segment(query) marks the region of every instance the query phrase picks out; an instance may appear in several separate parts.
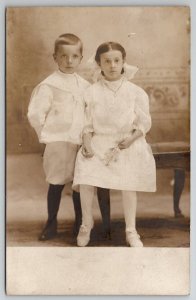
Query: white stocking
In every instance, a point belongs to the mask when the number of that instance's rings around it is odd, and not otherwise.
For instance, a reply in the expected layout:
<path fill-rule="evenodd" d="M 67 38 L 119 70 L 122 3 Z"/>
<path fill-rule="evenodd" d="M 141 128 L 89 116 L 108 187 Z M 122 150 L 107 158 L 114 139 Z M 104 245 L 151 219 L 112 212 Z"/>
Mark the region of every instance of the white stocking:
<path fill-rule="evenodd" d="M 136 218 L 137 200 L 137 196 L 135 191 L 122 191 L 122 198 L 124 214 L 126 227 L 126 231 L 135 231 L 136 229 Z"/>
<path fill-rule="evenodd" d="M 95 189 L 94 186 L 86 185 L 80 185 L 80 196 L 81 200 L 82 216 L 82 224 L 88 226 L 92 226 L 93 218 L 93 207 L 94 189 Z"/>

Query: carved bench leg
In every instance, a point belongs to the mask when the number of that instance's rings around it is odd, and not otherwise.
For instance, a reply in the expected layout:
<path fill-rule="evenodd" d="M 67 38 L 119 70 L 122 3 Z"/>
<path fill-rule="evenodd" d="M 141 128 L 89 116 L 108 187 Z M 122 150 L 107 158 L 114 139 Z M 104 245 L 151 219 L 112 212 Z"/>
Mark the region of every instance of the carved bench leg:
<path fill-rule="evenodd" d="M 180 198 L 184 187 L 185 179 L 185 170 L 183 169 L 175 169 L 174 172 L 174 184 L 173 193 L 173 197 L 174 213 L 176 218 L 179 217 L 184 217 L 179 207 Z"/>

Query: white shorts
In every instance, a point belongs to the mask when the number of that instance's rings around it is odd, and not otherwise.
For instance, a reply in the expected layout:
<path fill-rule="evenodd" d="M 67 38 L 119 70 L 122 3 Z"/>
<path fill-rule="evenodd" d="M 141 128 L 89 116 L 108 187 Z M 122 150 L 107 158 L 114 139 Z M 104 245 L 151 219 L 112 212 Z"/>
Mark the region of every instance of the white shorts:
<path fill-rule="evenodd" d="M 61 185 L 66 184 L 72 181 L 73 180 L 75 163 L 76 156 L 79 146 L 68 142 L 53 142 L 46 144 L 46 146 L 43 158 L 43 164 L 44 170 L 46 177 L 46 181 L 51 184 L 57 184 Z"/>

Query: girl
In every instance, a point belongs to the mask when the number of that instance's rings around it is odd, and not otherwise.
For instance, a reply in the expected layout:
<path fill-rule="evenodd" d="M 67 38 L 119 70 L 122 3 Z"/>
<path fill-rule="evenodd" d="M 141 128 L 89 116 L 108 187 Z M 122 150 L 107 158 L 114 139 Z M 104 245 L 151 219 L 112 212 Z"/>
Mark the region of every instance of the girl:
<path fill-rule="evenodd" d="M 86 106 L 85 117 L 85 125 L 83 135 L 83 146 L 78 153 L 76 161 L 73 188 L 77 189 L 78 184 L 80 187 L 82 214 L 82 224 L 77 239 L 78 246 L 85 246 L 89 243 L 91 230 L 93 226 L 92 204 L 94 192 L 94 187 L 98 187 L 121 190 L 125 221 L 126 225 L 126 240 L 129 246 L 134 247 L 142 247 L 143 245 L 136 230 L 136 212 L 137 200 L 136 191 L 152 192 L 156 190 L 156 171 L 154 158 L 150 147 L 145 140 L 145 136 L 151 126 L 151 118 L 149 112 L 149 100 L 147 94 L 141 88 L 127 80 L 124 67 L 126 55 L 125 49 L 119 44 L 114 42 L 108 42 L 100 45 L 96 51 L 95 60 L 101 69 L 102 77 L 98 82 L 94 84 L 85 91 L 85 102 Z"/>

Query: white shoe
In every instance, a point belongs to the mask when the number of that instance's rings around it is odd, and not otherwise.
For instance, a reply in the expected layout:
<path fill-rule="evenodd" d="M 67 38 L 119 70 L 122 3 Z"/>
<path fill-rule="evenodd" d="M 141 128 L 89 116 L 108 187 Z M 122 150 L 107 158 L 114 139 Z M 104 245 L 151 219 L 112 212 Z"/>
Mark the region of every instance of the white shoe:
<path fill-rule="evenodd" d="M 138 231 L 133 231 L 131 232 L 127 231 L 126 234 L 126 240 L 127 244 L 131 247 L 143 247 L 143 244 L 138 233 L 136 232 Z"/>
<path fill-rule="evenodd" d="M 77 237 L 77 245 L 81 247 L 85 247 L 87 244 L 88 246 L 88 244 L 90 240 L 90 235 L 92 227 L 93 229 L 93 225 L 91 226 L 81 225 L 80 228 L 79 233 Z"/>

